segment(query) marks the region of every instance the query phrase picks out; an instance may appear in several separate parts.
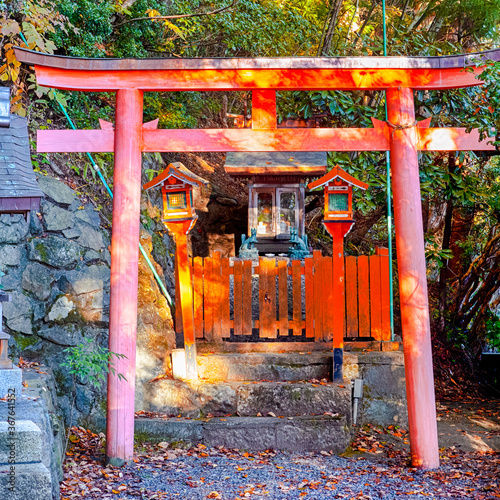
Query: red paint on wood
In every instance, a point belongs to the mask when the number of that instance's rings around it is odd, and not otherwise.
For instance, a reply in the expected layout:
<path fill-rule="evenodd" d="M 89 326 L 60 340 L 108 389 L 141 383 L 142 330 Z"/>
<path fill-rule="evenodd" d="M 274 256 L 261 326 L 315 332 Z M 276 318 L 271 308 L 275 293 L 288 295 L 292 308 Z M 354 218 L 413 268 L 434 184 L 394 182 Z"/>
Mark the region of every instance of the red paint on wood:
<path fill-rule="evenodd" d="M 221 265 L 221 323 L 222 337 L 230 337 L 230 273 L 229 258 L 222 258 Z"/>
<path fill-rule="evenodd" d="M 112 91 L 129 88 L 138 89 L 145 91 L 170 91 L 193 90 L 201 91 L 216 90 L 251 90 L 255 89 L 296 90 L 379 90 L 387 88 L 408 87 L 415 89 L 443 89 L 475 86 L 481 83 L 474 77 L 481 71 L 476 67 L 470 73 L 459 67 L 455 68 L 402 69 L 384 68 L 322 69 L 314 68 L 288 69 L 189 69 L 163 70 L 99 70 L 93 71 L 57 68 L 35 65 L 37 83 L 42 86 L 70 90 L 99 91 Z"/>
<path fill-rule="evenodd" d="M 314 281 L 313 272 L 313 257 L 306 257 L 304 260 L 305 288 L 305 333 L 307 338 L 314 338 L 314 295 L 313 286 L 314 286 L 313 279 Z"/>
<path fill-rule="evenodd" d="M 323 288 L 323 340 L 328 342 L 332 341 L 336 325 L 343 310 L 344 304 L 334 300 L 333 263 L 331 257 L 325 256 L 322 260 Z"/>
<path fill-rule="evenodd" d="M 292 330 L 294 336 L 302 335 L 302 297 L 301 274 L 301 262 L 294 260 L 292 263 L 292 278 L 293 300 L 293 311 Z"/>
<path fill-rule="evenodd" d="M 176 333 L 183 333 L 182 324 L 182 311 L 180 305 L 180 294 L 179 277 L 179 273 L 177 267 L 177 261 L 175 258 L 175 265 L 174 263 L 175 269 L 174 273 L 175 283 L 175 318 L 174 325 Z"/>
<path fill-rule="evenodd" d="M 381 275 L 380 279 L 381 287 L 381 335 L 383 341 L 391 341 L 391 329 L 390 306 L 390 283 L 389 268 L 390 264 L 388 252 L 388 249 L 384 248 L 377 248 L 377 252 L 380 256 L 380 269 Z"/>
<path fill-rule="evenodd" d="M 204 336 L 207 341 L 212 342 L 214 337 L 213 335 L 214 327 L 213 309 L 214 305 L 214 294 L 212 270 L 213 264 L 213 259 L 209 257 L 204 259 Z"/>
<path fill-rule="evenodd" d="M 116 94 L 116 118 L 113 215 L 112 222 L 110 295 L 109 351 L 126 356 L 114 359 L 114 373 L 109 372 L 107 394 L 107 432 L 106 451 L 107 459 L 116 464 L 132 462 L 134 441 L 135 369 L 136 350 L 139 240 L 140 226 L 139 220 L 140 215 L 141 157 L 143 98 L 142 92 L 135 90 L 123 90 Z"/>
<path fill-rule="evenodd" d="M 380 279 L 381 275 L 380 264 L 380 257 L 376 255 L 369 256 L 370 287 L 370 307 L 371 329 L 371 336 L 376 340 L 382 340 L 381 298 L 381 286 Z"/>
<path fill-rule="evenodd" d="M 404 349 L 411 460 L 413 466 L 426 469 L 439 467 L 439 461 L 433 371 L 428 300 L 419 172 L 417 148 L 417 131 L 415 127 L 406 128 L 415 121 L 413 91 L 409 88 L 387 90 L 388 119 L 395 125 L 405 127 L 400 130 L 394 130 L 391 136 L 391 156 L 395 222 L 399 280 L 401 317 Z"/>
<path fill-rule="evenodd" d="M 233 269 L 234 275 L 234 336 L 242 335 L 243 305 L 243 289 L 242 285 L 243 263 L 241 260 L 235 260 Z"/>
<path fill-rule="evenodd" d="M 193 297 L 194 319 L 194 324 L 195 336 L 198 340 L 203 338 L 203 262 L 201 257 L 197 257 L 193 259 Z"/>
<path fill-rule="evenodd" d="M 346 304 L 346 337 L 352 338 L 358 336 L 358 295 L 357 272 L 357 262 L 356 257 L 350 256 L 345 257 L 345 282 Z"/>
<path fill-rule="evenodd" d="M 276 92 L 273 90 L 254 90 L 252 93 L 252 129 L 277 129 L 276 104 Z"/>
<path fill-rule="evenodd" d="M 259 258 L 259 310 L 260 332 L 260 337 L 265 338 L 275 338 L 277 334 L 276 329 L 276 312 L 275 265 L 275 259 Z"/>
<path fill-rule="evenodd" d="M 313 253 L 313 287 L 314 309 L 314 326 L 315 340 L 316 342 L 323 341 L 323 283 L 322 260 L 322 256 L 320 251 L 316 250 Z"/>
<path fill-rule="evenodd" d="M 252 265 L 252 261 L 246 260 L 243 264 L 243 308 L 242 312 L 243 316 L 243 331 L 245 335 L 251 335 L 252 333 Z"/>
<path fill-rule="evenodd" d="M 369 290 L 369 275 L 368 256 L 357 256 L 358 278 L 358 311 L 359 333 L 359 337 L 368 337 L 371 335 L 370 330 L 370 313 Z"/>
<path fill-rule="evenodd" d="M 221 253 L 217 251 L 213 253 L 212 260 L 212 269 L 213 291 L 212 312 L 213 310 L 213 341 L 217 342 L 222 340 L 222 289 L 221 284 L 222 280 L 221 269 Z"/>
<path fill-rule="evenodd" d="M 284 260 L 278 260 L 277 265 L 278 280 L 279 308 L 279 336 L 289 336 L 288 304 L 287 269 L 287 262 Z"/>

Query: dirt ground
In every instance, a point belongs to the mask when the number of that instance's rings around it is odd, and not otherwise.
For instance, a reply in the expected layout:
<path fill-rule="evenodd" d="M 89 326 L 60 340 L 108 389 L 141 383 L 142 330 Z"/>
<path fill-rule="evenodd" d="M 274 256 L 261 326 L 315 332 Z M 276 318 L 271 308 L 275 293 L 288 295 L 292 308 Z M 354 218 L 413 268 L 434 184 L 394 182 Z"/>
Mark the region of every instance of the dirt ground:
<path fill-rule="evenodd" d="M 440 450 L 468 452 L 500 452 L 500 399 L 495 399 L 452 401 L 437 401 L 436 407 L 438 424 L 438 438 Z M 350 452 L 368 459 L 375 458 L 384 452 L 404 453 L 409 451 L 409 438 L 407 430 L 394 425 L 384 429 L 373 426 L 365 426 L 359 428 Z"/>

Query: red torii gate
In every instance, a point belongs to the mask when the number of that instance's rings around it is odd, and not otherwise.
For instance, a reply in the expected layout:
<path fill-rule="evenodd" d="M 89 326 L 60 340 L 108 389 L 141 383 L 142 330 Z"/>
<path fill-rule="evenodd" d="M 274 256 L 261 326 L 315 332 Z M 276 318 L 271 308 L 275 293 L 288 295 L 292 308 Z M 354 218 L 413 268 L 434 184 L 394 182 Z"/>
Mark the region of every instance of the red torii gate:
<path fill-rule="evenodd" d="M 429 120 L 416 123 L 412 90 L 457 88 L 480 85 L 475 77 L 481 70 L 463 71 L 480 57 L 500 60 L 500 51 L 445 57 L 268 58 L 246 59 L 81 59 L 48 55 L 17 48 L 15 52 L 19 61 L 35 66 L 39 85 L 67 90 L 116 92 L 115 129 L 38 131 L 37 152 L 115 152 L 109 349 L 127 356 L 126 360 L 116 360 L 116 372 L 125 374 L 126 382 L 111 374 L 108 378 L 107 454 L 109 463 L 120 465 L 133 459 L 136 327 L 137 323 L 138 254 L 142 152 L 226 151 L 390 151 L 392 175 L 403 338 L 412 466 L 435 469 L 439 463 L 428 303 L 418 161 L 417 151 L 493 150 L 493 146 L 479 140 L 477 130 L 467 134 L 464 128 L 429 128 Z M 275 90 L 387 90 L 388 124 L 375 120 L 373 129 L 276 129 Z M 143 91 L 197 91 L 253 90 L 252 129 L 157 130 L 155 122 L 143 124 Z"/>

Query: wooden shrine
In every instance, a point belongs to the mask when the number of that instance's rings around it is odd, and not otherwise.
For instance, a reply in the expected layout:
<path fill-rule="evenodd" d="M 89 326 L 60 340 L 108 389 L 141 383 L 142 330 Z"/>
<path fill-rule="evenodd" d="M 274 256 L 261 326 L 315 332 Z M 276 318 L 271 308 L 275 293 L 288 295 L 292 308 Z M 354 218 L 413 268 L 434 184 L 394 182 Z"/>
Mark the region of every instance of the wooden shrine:
<path fill-rule="evenodd" d="M 248 233 L 250 237 L 252 229 L 256 230 L 257 241 L 255 245 L 260 254 L 272 253 L 277 254 L 288 252 L 292 232 L 295 228 L 301 239 L 305 234 L 305 219 L 304 215 L 305 195 L 305 185 L 308 179 L 322 175 L 326 172 L 327 158 L 326 152 L 300 152 L 288 153 L 284 152 L 252 153 L 228 152 L 225 161 L 225 171 L 232 176 L 247 179 L 249 192 L 248 227 Z"/>

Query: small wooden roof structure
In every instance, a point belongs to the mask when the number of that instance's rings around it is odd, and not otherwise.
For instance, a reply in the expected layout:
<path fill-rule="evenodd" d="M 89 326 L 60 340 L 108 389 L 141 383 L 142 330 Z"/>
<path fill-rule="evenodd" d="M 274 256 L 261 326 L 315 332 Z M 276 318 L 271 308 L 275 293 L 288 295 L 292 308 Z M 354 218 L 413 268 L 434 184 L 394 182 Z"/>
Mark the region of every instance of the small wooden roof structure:
<path fill-rule="evenodd" d="M 208 181 L 207 181 L 193 173 L 180 162 L 176 162 L 168 165 L 168 167 L 156 177 L 144 185 L 143 188 L 147 190 L 165 182 L 170 178 L 173 177 L 181 181 L 194 187 L 201 187 L 208 184 Z"/>
<path fill-rule="evenodd" d="M 327 153 L 319 151 L 307 152 L 280 152 L 228 152 L 226 156 L 225 165 L 225 170 L 228 174 L 238 176 L 243 176 L 263 174 L 280 175 L 291 175 L 314 176 L 322 175 L 326 172 L 327 160 Z"/>
<path fill-rule="evenodd" d="M 337 165 L 336 164 L 327 174 L 320 178 L 308 184 L 308 189 L 312 190 L 321 187 L 329 182 L 334 181 L 338 178 L 346 182 L 351 185 L 359 188 L 365 190 L 369 187 L 367 183 L 360 181 L 349 174 Z"/>
<path fill-rule="evenodd" d="M 38 209 L 40 205 L 40 200 L 44 195 L 38 186 L 31 162 L 28 131 L 26 118 L 10 114 L 10 89 L 5 87 L 0 89 L 0 212 L 25 212 Z"/>

